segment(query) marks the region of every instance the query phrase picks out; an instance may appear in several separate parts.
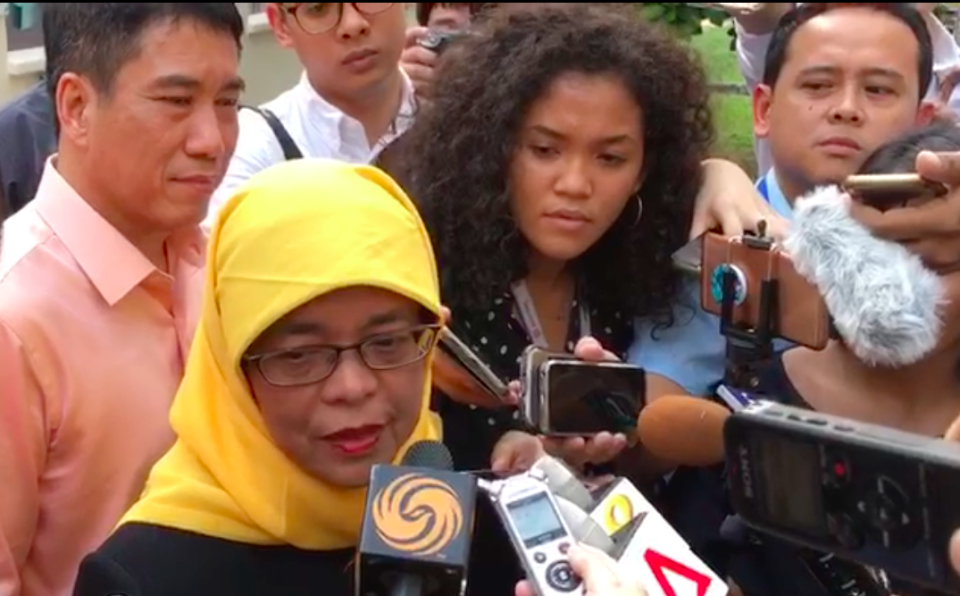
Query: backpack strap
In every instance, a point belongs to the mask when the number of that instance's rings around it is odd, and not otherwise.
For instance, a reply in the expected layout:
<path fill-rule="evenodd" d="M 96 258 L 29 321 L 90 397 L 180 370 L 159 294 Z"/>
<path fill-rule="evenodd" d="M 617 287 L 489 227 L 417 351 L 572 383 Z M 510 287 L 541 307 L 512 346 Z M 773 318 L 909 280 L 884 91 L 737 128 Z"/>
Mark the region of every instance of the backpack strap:
<path fill-rule="evenodd" d="M 245 105 L 241 107 L 258 113 L 266 122 L 271 129 L 282 148 L 285 160 L 290 160 L 304 158 L 303 154 L 276 115 L 268 109 Z"/>

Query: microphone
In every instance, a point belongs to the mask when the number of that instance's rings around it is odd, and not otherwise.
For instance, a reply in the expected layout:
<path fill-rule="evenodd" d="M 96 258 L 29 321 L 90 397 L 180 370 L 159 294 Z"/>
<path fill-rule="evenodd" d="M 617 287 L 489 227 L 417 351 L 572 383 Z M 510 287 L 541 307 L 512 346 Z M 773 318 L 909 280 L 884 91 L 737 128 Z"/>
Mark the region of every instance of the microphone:
<path fill-rule="evenodd" d="M 475 512 L 477 481 L 470 475 L 453 472 L 453 461 L 448 449 L 441 443 L 434 441 L 420 441 L 411 446 L 400 465 L 376 465 L 372 468 L 358 550 L 355 583 L 357 596 L 460 596 L 466 584 Z"/>
<path fill-rule="evenodd" d="M 691 467 L 708 467 L 724 462 L 724 442 L 723 427 L 731 412 L 721 405 L 711 400 L 689 396 L 670 395 L 661 397 L 645 406 L 638 419 L 638 433 L 640 441 L 654 456 L 679 465 Z"/>
<path fill-rule="evenodd" d="M 925 267 L 919 257 L 900 244 L 875 237 L 850 215 L 851 197 L 835 186 L 817 188 L 797 201 L 793 223 L 784 244 L 785 251 L 791 258 L 797 272 L 817 287 L 832 317 L 835 328 L 846 344 L 859 359 L 869 365 L 904 366 L 920 361 L 937 346 L 942 327 L 939 309 L 944 301 L 944 291 L 941 278 Z"/>

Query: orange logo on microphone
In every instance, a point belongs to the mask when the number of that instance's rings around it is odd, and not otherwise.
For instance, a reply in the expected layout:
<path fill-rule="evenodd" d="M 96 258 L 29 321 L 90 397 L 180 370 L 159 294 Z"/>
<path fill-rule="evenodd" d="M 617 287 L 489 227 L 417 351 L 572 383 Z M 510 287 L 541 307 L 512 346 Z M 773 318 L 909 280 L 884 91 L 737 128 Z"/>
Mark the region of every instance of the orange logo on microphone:
<path fill-rule="evenodd" d="M 410 473 L 399 476 L 392 481 L 377 494 L 373 504 L 372 521 L 381 540 L 390 547 L 414 556 L 432 556 L 441 552 L 457 538 L 463 527 L 464 514 L 456 492 L 444 481 L 417 474 Z"/>

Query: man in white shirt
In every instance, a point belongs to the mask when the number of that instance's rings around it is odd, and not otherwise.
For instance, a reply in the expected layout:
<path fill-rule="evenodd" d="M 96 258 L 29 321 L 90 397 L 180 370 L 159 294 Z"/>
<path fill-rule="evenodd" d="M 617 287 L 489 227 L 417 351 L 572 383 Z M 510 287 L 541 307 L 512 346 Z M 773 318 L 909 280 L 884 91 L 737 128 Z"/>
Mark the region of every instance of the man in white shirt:
<path fill-rule="evenodd" d="M 270 166 L 294 157 L 330 158 L 356 163 L 373 162 L 379 152 L 412 124 L 416 106 L 413 87 L 399 65 L 406 40 L 406 22 L 403 3 L 271 3 L 265 8 L 269 23 L 280 45 L 295 50 L 305 70 L 298 84 L 256 110 L 243 108 L 240 112 L 240 137 L 225 179 L 213 196 L 204 226 L 209 229 L 221 207 L 248 178 Z M 279 132 L 270 126 L 271 114 L 283 130 Z M 286 150 L 280 139 L 286 132 Z"/>

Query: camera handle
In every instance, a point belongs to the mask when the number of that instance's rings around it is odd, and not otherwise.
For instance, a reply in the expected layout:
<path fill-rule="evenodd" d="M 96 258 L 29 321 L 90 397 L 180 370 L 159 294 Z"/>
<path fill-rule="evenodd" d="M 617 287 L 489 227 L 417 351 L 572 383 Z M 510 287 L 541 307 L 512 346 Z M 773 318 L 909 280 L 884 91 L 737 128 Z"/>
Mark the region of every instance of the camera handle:
<path fill-rule="evenodd" d="M 773 357 L 773 341 L 776 331 L 777 311 L 779 285 L 777 279 L 765 279 L 761 281 L 759 300 L 759 317 L 755 327 L 736 324 L 733 319 L 737 289 L 737 277 L 732 269 L 728 268 L 722 273 L 722 292 L 720 333 L 726 338 L 726 350 L 724 384 L 734 388 L 746 391 L 755 391 L 759 383 L 756 369 Z M 769 239 L 762 237 L 743 237 L 744 244 L 757 250 L 772 250 L 772 243 Z"/>

